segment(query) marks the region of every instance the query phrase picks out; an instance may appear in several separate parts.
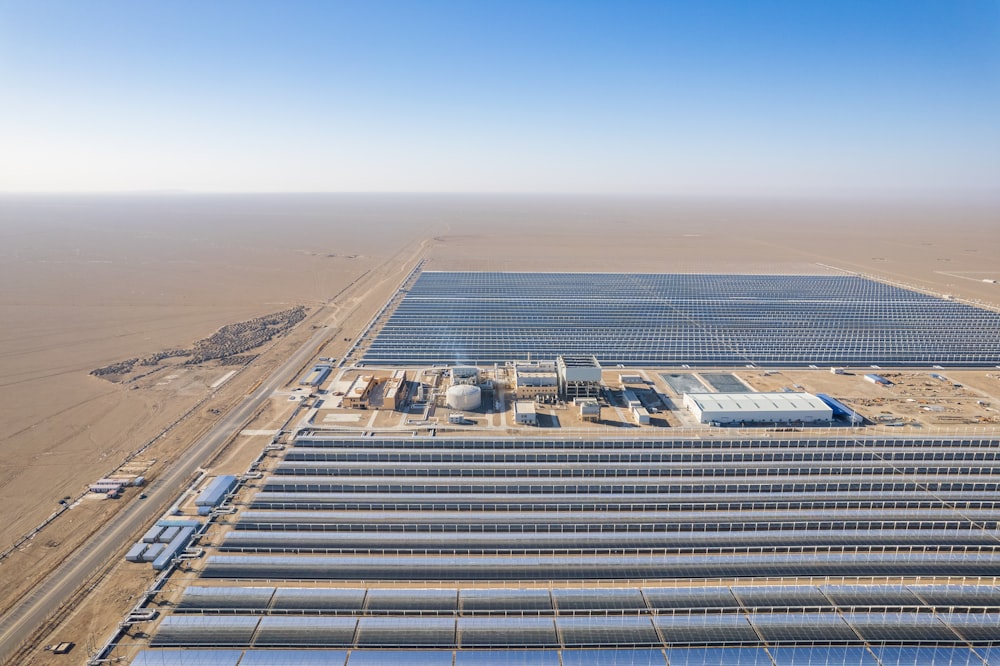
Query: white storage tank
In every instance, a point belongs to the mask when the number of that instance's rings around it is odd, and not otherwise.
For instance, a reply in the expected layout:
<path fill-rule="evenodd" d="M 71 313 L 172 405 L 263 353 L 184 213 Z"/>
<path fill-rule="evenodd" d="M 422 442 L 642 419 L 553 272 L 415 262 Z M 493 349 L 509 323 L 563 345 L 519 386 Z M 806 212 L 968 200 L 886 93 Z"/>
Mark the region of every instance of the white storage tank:
<path fill-rule="evenodd" d="M 471 411 L 479 408 L 481 403 L 481 389 L 477 386 L 465 384 L 466 385 L 454 385 L 447 389 L 446 396 L 447 404 L 450 408 L 465 411 Z"/>

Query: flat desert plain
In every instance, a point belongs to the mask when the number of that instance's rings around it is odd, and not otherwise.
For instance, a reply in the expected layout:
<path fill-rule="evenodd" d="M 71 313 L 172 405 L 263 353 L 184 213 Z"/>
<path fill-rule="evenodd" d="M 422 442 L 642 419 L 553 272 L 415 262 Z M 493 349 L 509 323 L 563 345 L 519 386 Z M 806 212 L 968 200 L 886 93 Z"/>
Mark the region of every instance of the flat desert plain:
<path fill-rule="evenodd" d="M 384 275 L 380 288 L 370 290 L 338 340 L 356 336 L 419 256 L 428 270 L 818 273 L 840 270 L 859 272 L 983 303 L 1000 303 L 1000 261 L 1000 206 L 965 202 L 883 202 L 720 200 L 490 195 L 163 195 L 101 196 L 0 196 L 0 498 L 6 519 L 0 523 L 0 551 L 5 551 L 57 509 L 61 498 L 79 499 L 88 483 L 113 472 L 129 454 L 175 426 L 137 461 L 154 472 L 179 454 L 268 369 L 253 360 L 244 374 L 212 388 L 232 368 L 215 362 L 166 368 L 124 385 L 89 375 L 90 370 L 126 359 L 189 346 L 223 326 L 301 305 L 311 314 L 297 329 L 318 325 L 317 313 L 338 306 L 338 294 L 374 274 Z M 1 610 L 31 587 L 31 569 L 48 570 L 116 509 L 112 501 L 95 501 L 71 509 L 0 562 Z M 206 398 L 218 393 L 218 405 L 210 410 Z"/>

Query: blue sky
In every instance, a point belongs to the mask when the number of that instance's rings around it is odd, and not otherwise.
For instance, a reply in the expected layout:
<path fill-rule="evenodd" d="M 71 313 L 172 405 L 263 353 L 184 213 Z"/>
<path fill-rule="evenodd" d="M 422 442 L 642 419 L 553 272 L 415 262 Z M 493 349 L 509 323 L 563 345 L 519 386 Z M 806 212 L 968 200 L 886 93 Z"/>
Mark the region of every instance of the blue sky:
<path fill-rule="evenodd" d="M 0 0 L 0 191 L 125 191 L 173 189 L 215 191 L 575 192 L 715 196 L 1000 194 L 1000 0 L 666 0 L 651 2 L 435 0 L 334 2 L 279 2 L 176 0 Z"/>

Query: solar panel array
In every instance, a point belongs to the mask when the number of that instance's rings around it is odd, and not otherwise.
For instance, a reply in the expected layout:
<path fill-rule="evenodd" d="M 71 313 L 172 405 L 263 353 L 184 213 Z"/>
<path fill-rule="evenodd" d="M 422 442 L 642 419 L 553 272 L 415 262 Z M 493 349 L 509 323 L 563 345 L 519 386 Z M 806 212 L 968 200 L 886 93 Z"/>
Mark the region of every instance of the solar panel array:
<path fill-rule="evenodd" d="M 593 354 L 604 364 L 663 366 L 684 364 L 798 366 L 809 364 L 911 366 L 991 366 L 1000 364 L 1000 314 L 960 303 L 853 276 L 565 273 L 423 272 L 405 294 L 363 354 L 363 363 L 389 365 L 492 363 L 529 359 L 553 359 L 558 355 Z"/>
<path fill-rule="evenodd" d="M 307 664 L 318 655 L 334 664 L 693 664 L 924 663 L 989 663 L 1000 640 L 1000 440 L 978 438 L 684 439 L 590 440 L 315 437 L 296 440 L 235 515 L 216 528 L 211 554 L 197 564 L 201 578 L 176 599 L 133 664 L 175 664 L 176 654 L 216 654 L 222 664 Z"/>
<path fill-rule="evenodd" d="M 141 651 L 132 666 L 345 666 L 459 666 L 667 666 L 751 666 L 782 666 L 800 664 L 821 664 L 827 666 L 910 666 L 916 664 L 933 664 L 953 666 L 981 666 L 984 662 L 976 652 L 965 648 L 904 646 L 880 646 L 869 650 L 863 647 L 837 646 L 790 647 L 781 646 L 766 648 L 695 648 L 578 650 L 547 651 L 533 650 L 499 652 L 487 650 L 439 651 L 378 651 L 352 650 L 349 658 L 344 650 L 283 651 L 279 650 L 258 651 L 209 650 Z M 989 663 L 999 656 L 994 650 L 982 650 Z"/>

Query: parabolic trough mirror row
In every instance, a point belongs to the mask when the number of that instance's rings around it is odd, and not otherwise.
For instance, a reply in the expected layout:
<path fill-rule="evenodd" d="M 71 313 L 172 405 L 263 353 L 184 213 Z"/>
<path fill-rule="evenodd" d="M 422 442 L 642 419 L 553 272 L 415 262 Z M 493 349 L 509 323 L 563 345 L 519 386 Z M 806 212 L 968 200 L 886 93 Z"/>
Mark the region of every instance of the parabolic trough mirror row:
<path fill-rule="evenodd" d="M 1000 659 L 994 645 L 1000 635 L 1000 499 L 1000 440 L 984 438 L 593 439 L 478 438 L 313 436 L 297 438 L 263 478 L 248 481 L 234 501 L 239 511 L 219 518 L 202 540 L 207 556 L 191 562 L 197 578 L 183 590 L 166 591 L 161 615 L 132 664 L 566 664 L 833 664 L 989 663 Z"/>

